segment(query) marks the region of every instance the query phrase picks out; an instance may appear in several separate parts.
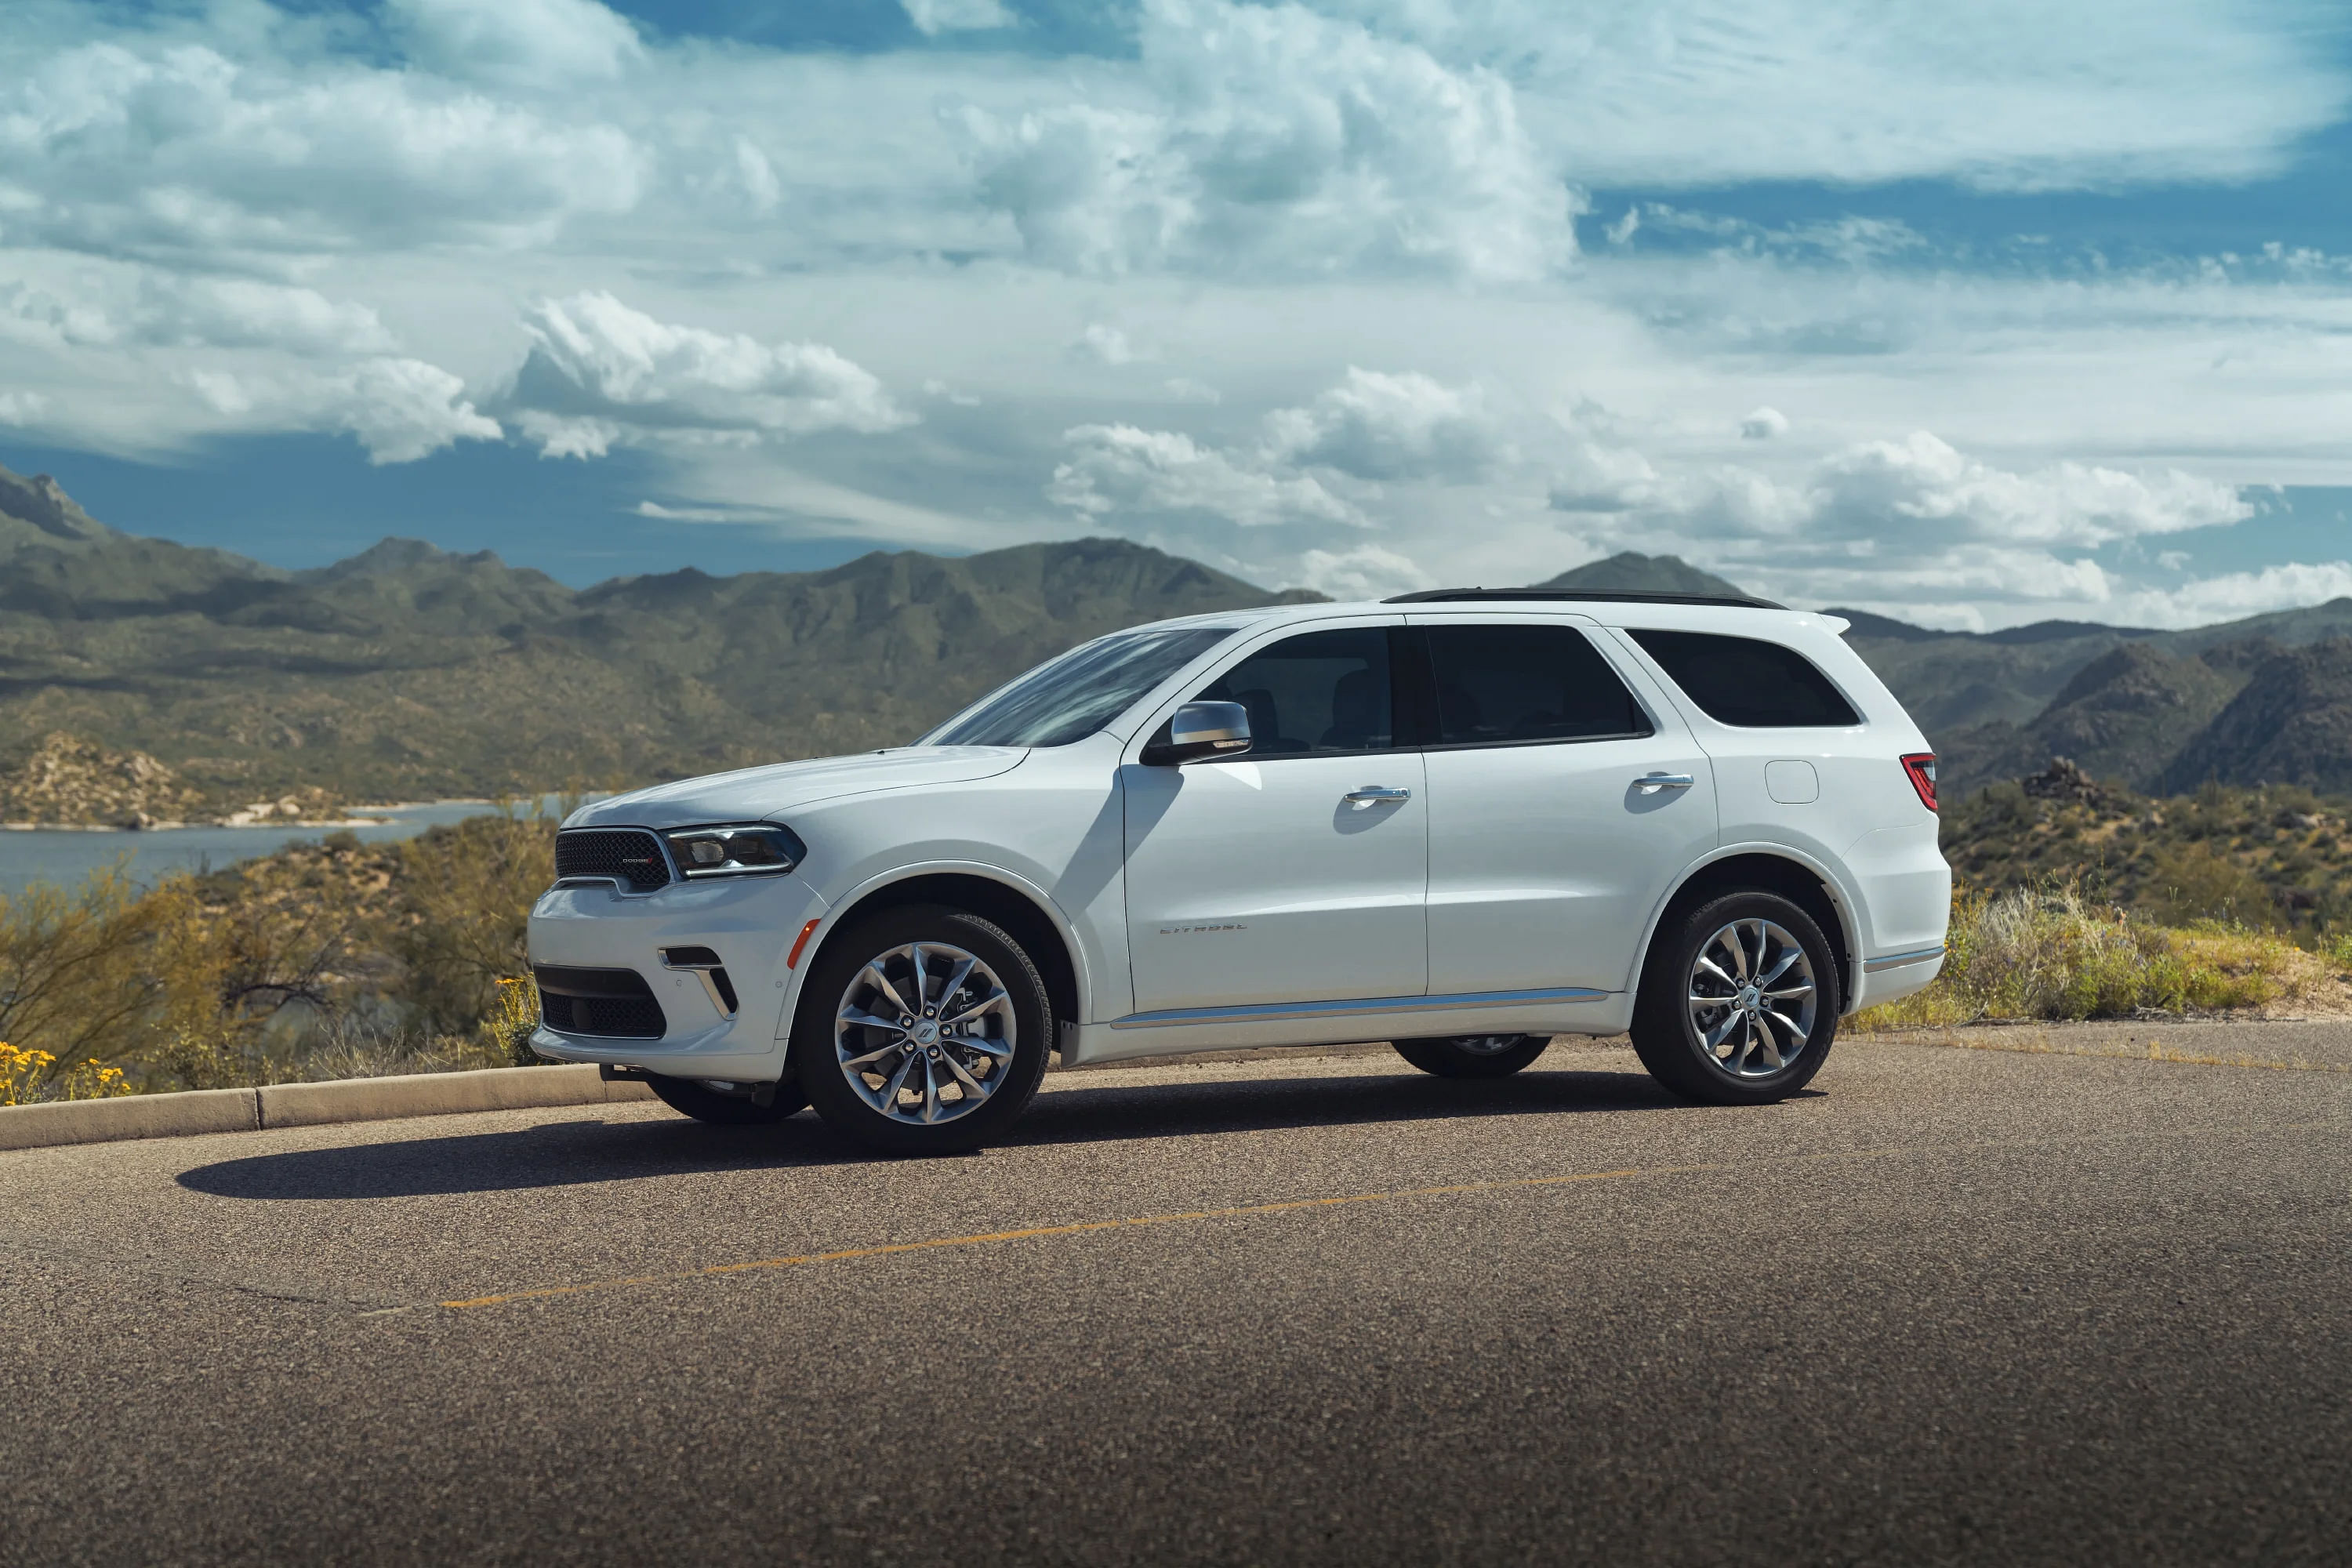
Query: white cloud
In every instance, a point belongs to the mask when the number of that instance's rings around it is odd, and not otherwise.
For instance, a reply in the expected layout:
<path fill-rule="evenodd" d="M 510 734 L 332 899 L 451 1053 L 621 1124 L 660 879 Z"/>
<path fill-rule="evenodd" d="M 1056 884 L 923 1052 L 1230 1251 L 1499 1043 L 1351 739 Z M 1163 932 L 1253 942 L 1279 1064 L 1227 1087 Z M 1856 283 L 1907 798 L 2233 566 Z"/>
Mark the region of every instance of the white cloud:
<path fill-rule="evenodd" d="M 549 456 L 601 456 L 616 441 L 636 435 L 803 436 L 826 429 L 877 434 L 912 424 L 915 417 L 897 405 L 877 377 L 824 343 L 763 342 L 741 333 L 727 334 L 660 321 L 601 291 L 588 291 L 562 300 L 539 300 L 525 311 L 524 325 L 532 345 L 513 394 L 522 426 Z"/>
<path fill-rule="evenodd" d="M 934 36 L 942 32 L 994 29 L 1013 26 L 1016 19 L 998 0 L 899 0 L 910 22 L 926 36 Z"/>
<path fill-rule="evenodd" d="M 0 163 L 9 192 L 7 234 L 16 244 L 36 237 L 103 254 L 165 255 L 338 250 L 362 244 L 457 239 L 516 245 L 545 236 L 572 215 L 624 213 L 639 199 L 644 161 L 629 137 L 606 124 L 567 125 L 415 73 L 364 69 L 336 59 L 239 61 L 202 44 L 92 43 L 46 58 L 0 89 Z"/>
<path fill-rule="evenodd" d="M 447 76 L 520 87 L 556 87 L 580 80 L 611 79 L 643 55 L 632 25 L 595 0 L 385 0 L 385 15 L 413 60 Z"/>
<path fill-rule="evenodd" d="M 2318 563 L 2288 563 L 2251 571 L 2224 574 L 2169 590 L 2149 589 L 2126 590 L 2114 596 L 2115 619 L 2124 624 L 2177 627 L 2196 626 L 2352 596 L 2352 563 L 2339 561 Z"/>
<path fill-rule="evenodd" d="M 234 0 L 146 7 L 16 0 L 0 32 L 0 382 L 13 439 L 152 459 L 237 462 L 236 437 L 344 431 L 389 461 L 509 431 L 552 457 L 645 447 L 618 497 L 789 530 L 960 549 L 1113 527 L 1274 582 L 1392 591 L 1423 569 L 1453 581 L 1525 581 L 1606 548 L 1673 549 L 1782 595 L 1993 622 L 2063 612 L 2152 619 L 2153 543 L 2231 514 L 2236 484 L 2349 483 L 2351 261 L 2314 249 L 2321 231 L 2231 235 L 2231 251 L 2129 266 L 1977 232 L 1965 201 L 1907 227 L 1874 216 L 1880 176 L 2054 187 L 2263 174 L 2339 110 L 2352 67 L 2297 38 L 2298 16 L 2275 0 L 1864 6 L 1859 0 L 1314 0 L 1312 6 L 1156 0 L 1139 15 L 1133 55 L 1045 54 L 1041 28 L 865 55 L 644 33 L 589 0 L 408 0 L 350 9 Z M 1612 243 L 1579 259 L 1570 226 L 1586 185 L 1707 186 L 1754 176 L 1844 183 L 1853 216 L 1804 223 L 1727 217 L 1699 195 L 1610 205 Z M 2320 593 L 2321 576 L 2246 574 L 2215 595 Z M 946 36 L 1009 6 L 917 7 Z M 1532 419 L 1589 398 L 1622 412 Z"/>
<path fill-rule="evenodd" d="M 1790 425 L 1787 416 L 1769 405 L 1756 408 L 1740 420 L 1738 429 L 1741 438 L 1750 440 L 1769 440 L 1786 434 Z"/>
<path fill-rule="evenodd" d="M 1205 513 L 1247 529 L 1293 523 L 1357 524 L 1361 515 L 1311 477 L 1269 474 L 1180 433 L 1096 425 L 1071 428 L 1064 437 L 1073 455 L 1055 468 L 1046 491 L 1051 500 L 1090 517 Z"/>
<path fill-rule="evenodd" d="M 1089 322 L 1071 346 L 1072 352 L 1079 356 L 1109 366 L 1123 365 L 1149 356 L 1139 353 L 1122 329 L 1102 322 Z"/>
<path fill-rule="evenodd" d="M 76 257 L 24 265 L 16 278 L 0 277 L 0 337 L 18 336 L 59 349 L 91 350 L 138 344 L 201 349 L 273 349 L 305 357 L 385 353 L 396 345 L 375 311 L 363 304 L 331 299 L 312 289 L 241 278 L 191 277 L 137 264 L 110 264 Z"/>
<path fill-rule="evenodd" d="M 1311 548 L 1299 558 L 1302 584 L 1339 600 L 1376 600 L 1399 593 L 1434 587 L 1434 580 L 1411 558 L 1376 544 L 1360 544 L 1340 552 Z"/>
<path fill-rule="evenodd" d="M 1342 383 L 1320 395 L 1311 405 L 1278 410 L 1268 416 L 1268 453 L 1275 461 L 1299 465 L 1326 466 L 1367 479 L 1433 479 L 1462 482 L 1482 479 L 1512 456 L 1487 408 L 1485 390 L 1475 384 L 1453 388 L 1420 373 L 1382 374 L 1350 365 Z"/>
<path fill-rule="evenodd" d="M 496 421 L 477 412 L 464 395 L 464 383 L 446 371 L 416 360 L 386 358 L 365 362 L 347 375 L 323 384 L 320 389 L 342 394 L 342 404 L 331 415 L 334 424 L 356 436 L 376 464 L 411 462 L 462 439 L 498 439 L 503 433 Z"/>
<path fill-rule="evenodd" d="M 2301 139 L 2338 119 L 2350 100 L 2343 58 L 2308 41 L 2337 15 L 2331 6 L 2274 0 L 2081 0 L 2061 6 L 2020 0 L 1659 0 L 1632 7 L 1617 0 L 1323 0 L 1451 61 L 1506 61 L 1529 128 L 1593 184 L 1716 186 L 1756 178 L 1852 182 L 1951 177 L 2000 189 L 2090 188 L 2132 180 L 2241 180 L 2285 168 Z"/>
<path fill-rule="evenodd" d="M 1585 435 L 1576 437 L 1552 489 L 1552 506 L 1573 514 L 1583 537 L 1599 547 L 1674 552 L 1738 581 L 1790 598 L 1854 605 L 1933 624 L 1978 625 L 1991 606 L 2111 606 L 2132 591 L 2089 554 L 2099 546 L 2240 522 L 2254 512 L 2233 487 L 2175 469 L 2136 473 L 2067 461 L 2012 471 L 1966 455 L 1930 433 L 1916 432 L 1904 440 L 1859 442 L 1828 454 L 1791 482 L 1729 463 L 1657 466 L 1637 450 Z"/>
<path fill-rule="evenodd" d="M 184 378 L 189 392 L 230 429 L 301 430 L 348 434 L 359 440 L 374 466 L 413 462 L 461 440 L 496 440 L 504 434 L 498 422 L 476 410 L 460 378 L 435 365 L 414 359 L 388 356 L 362 360 L 337 371 L 263 371 L 242 374 L 209 369 L 192 370 Z"/>
<path fill-rule="evenodd" d="M 2177 470 L 2145 476 L 2065 461 L 2032 473 L 2009 472 L 1968 457 L 1931 434 L 1916 431 L 1902 441 L 1865 442 L 1830 458 L 1815 471 L 1811 524 L 1851 539 L 1889 542 L 1899 536 L 1932 545 L 1949 541 L 1985 541 L 2087 548 L 2120 540 L 2237 522 L 2253 514 L 2235 488 Z"/>
<path fill-rule="evenodd" d="M 1112 276 L 1157 268 L 1311 275 L 1360 268 L 1434 270 L 1476 280 L 1526 280 L 1553 273 L 1574 255 L 1572 216 L 1580 204 L 1521 129 L 1510 83 L 1482 66 L 1448 70 L 1424 51 L 1294 5 L 1236 5 L 1215 0 L 1146 0 L 1140 24 L 1141 71 L 1149 91 L 1143 107 L 1083 101 L 1006 120 L 975 110 L 964 117 L 976 142 L 983 199 L 1013 218 L 1032 258 L 1060 268 Z"/>

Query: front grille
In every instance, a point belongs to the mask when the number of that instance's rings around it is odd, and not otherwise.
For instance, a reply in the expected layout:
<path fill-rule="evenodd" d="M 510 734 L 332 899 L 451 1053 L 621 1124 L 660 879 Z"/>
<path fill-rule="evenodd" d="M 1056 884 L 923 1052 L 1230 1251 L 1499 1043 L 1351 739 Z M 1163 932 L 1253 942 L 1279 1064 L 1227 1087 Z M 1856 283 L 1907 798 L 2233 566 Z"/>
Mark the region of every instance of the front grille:
<path fill-rule="evenodd" d="M 578 877 L 617 878 L 635 890 L 647 891 L 667 886 L 672 879 L 659 844 L 653 834 L 640 829 L 575 829 L 558 834 L 555 861 L 557 879 Z"/>
<path fill-rule="evenodd" d="M 635 971 L 623 969 L 589 969 L 541 965 L 534 970 L 541 998 L 541 1016 L 546 1026 L 559 1033 L 611 1037 L 658 1039 L 666 1033 L 667 1020 L 646 981 Z"/>

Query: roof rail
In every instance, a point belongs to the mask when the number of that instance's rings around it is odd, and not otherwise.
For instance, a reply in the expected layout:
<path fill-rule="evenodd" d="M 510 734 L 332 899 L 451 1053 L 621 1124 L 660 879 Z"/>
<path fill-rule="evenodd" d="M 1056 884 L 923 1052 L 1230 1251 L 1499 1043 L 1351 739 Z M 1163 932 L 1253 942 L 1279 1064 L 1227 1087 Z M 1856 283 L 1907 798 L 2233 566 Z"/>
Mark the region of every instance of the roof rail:
<path fill-rule="evenodd" d="M 1755 608 L 1782 610 L 1788 607 L 1775 602 L 1747 596 L 1627 591 L 1620 592 L 1479 587 L 1430 590 L 1394 595 L 1381 602 L 1390 604 L 1530 601 L 1601 602 Z"/>

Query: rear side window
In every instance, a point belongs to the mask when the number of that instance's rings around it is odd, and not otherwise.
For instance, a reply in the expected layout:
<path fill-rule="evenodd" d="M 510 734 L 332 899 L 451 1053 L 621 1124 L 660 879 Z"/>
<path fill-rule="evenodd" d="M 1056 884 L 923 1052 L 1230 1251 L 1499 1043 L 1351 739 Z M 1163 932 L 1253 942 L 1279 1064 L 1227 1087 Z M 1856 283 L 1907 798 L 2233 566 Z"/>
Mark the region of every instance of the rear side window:
<path fill-rule="evenodd" d="M 1534 625 L 1432 626 L 1426 634 L 1436 699 L 1439 745 L 1501 744 L 1634 736 L 1651 732 L 1647 718 L 1614 672 L 1582 634 L 1572 627 Z"/>
<path fill-rule="evenodd" d="M 1197 699 L 1241 703 L 1249 714 L 1253 759 L 1325 752 L 1388 750 L 1395 745 L 1388 633 L 1382 628 L 1360 628 L 1315 632 L 1289 637 L 1253 654 L 1198 694 Z"/>
<path fill-rule="evenodd" d="M 1771 641 L 1701 633 L 1628 628 L 1628 633 L 1703 711 L 1719 723 L 1744 728 L 1799 728 L 1850 726 L 1862 721 L 1851 704 L 1822 671 L 1798 651 Z"/>

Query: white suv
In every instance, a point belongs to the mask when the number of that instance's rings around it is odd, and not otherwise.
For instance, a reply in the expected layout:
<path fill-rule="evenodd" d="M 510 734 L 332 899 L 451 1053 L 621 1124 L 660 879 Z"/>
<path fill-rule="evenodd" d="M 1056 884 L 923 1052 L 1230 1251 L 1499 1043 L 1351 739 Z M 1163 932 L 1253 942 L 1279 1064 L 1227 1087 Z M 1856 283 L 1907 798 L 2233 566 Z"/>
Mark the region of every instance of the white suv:
<path fill-rule="evenodd" d="M 1950 874 L 1938 850 L 1933 757 L 1906 711 L 1839 637 L 1843 622 L 1750 600 L 1470 591 L 1220 614 L 1134 628 L 1079 647 L 996 690 L 911 746 L 676 782 L 596 803 L 570 817 L 557 841 L 558 882 L 533 907 L 529 943 L 543 1007 L 536 1050 L 646 1081 L 674 1108 L 712 1122 L 771 1122 L 808 1105 L 857 1141 L 902 1152 L 969 1148 L 1000 1136 L 1035 1090 L 1052 1048 L 1069 1065 L 1205 1050 L 1389 1039 L 1412 1065 L 1445 1077 L 1501 1077 L 1528 1065 L 1553 1034 L 1630 1034 L 1648 1070 L 1676 1094 L 1716 1103 L 1767 1102 L 1792 1093 L 1820 1070 L 1843 1014 L 1917 991 L 1942 965 Z"/>

